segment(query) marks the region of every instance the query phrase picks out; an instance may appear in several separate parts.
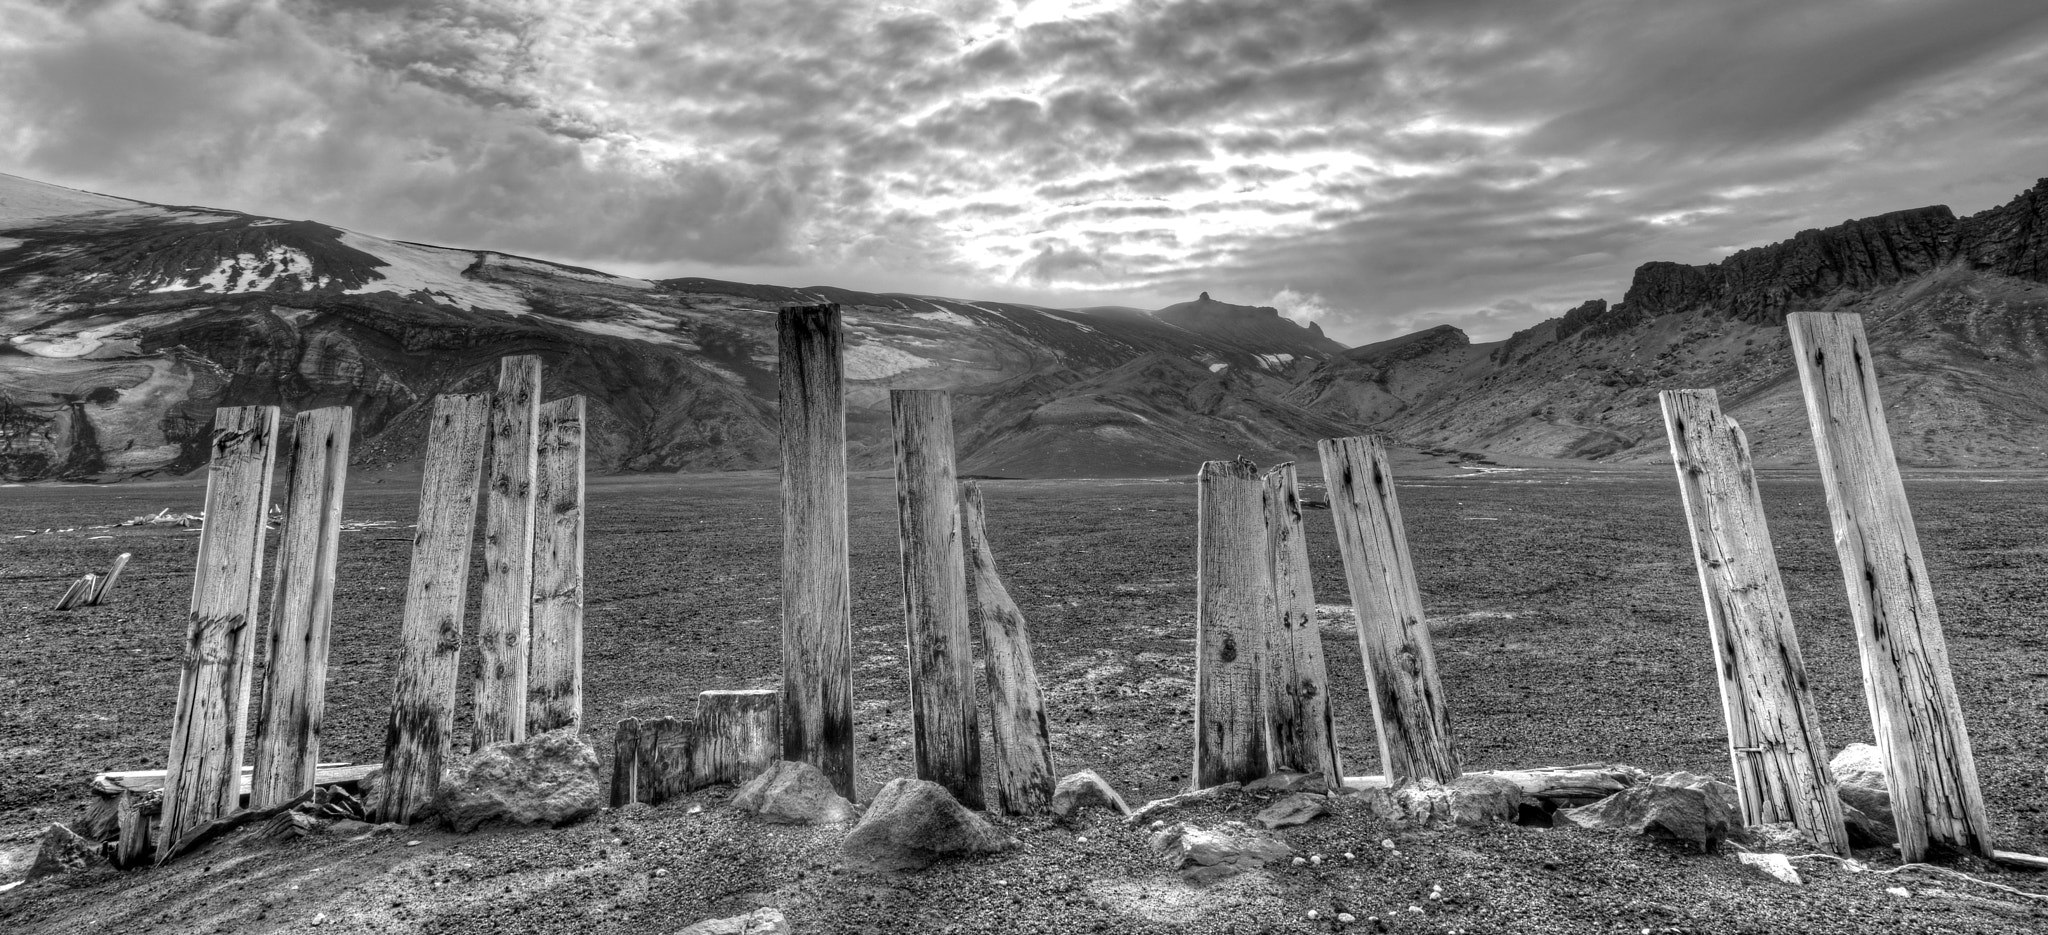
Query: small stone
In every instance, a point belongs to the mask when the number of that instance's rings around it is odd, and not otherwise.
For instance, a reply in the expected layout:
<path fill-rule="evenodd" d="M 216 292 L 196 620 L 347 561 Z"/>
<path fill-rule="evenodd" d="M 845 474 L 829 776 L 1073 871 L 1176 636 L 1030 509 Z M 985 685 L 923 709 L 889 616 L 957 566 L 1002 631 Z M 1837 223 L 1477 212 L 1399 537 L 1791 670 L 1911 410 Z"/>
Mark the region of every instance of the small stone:
<path fill-rule="evenodd" d="M 1406 908 L 1408 912 L 1419 914 L 1423 913 L 1424 911 L 1420 906 L 1412 905 Z"/>
<path fill-rule="evenodd" d="M 317 913 L 310 921 L 310 925 L 317 926 L 323 925 L 327 918 L 324 913 Z"/>
<path fill-rule="evenodd" d="M 1384 849 L 1393 850 L 1396 846 L 1395 842 L 1390 838 L 1382 840 L 1381 845 Z"/>
<path fill-rule="evenodd" d="M 1344 859 L 1349 860 L 1355 860 L 1356 856 L 1354 852 L 1345 852 L 1343 855 Z"/>
<path fill-rule="evenodd" d="M 1297 856 L 1292 859 L 1291 864 L 1293 866 L 1304 866 L 1308 863 L 1305 858 Z"/>
<path fill-rule="evenodd" d="M 666 877 L 669 872 L 666 868 L 657 868 L 652 873 L 653 876 L 658 877 Z"/>
<path fill-rule="evenodd" d="M 1310 920 L 1316 920 L 1320 918 L 1320 915 L 1318 911 L 1312 909 L 1307 911 L 1306 918 Z"/>
<path fill-rule="evenodd" d="M 805 762 L 779 761 L 743 785 L 732 800 L 734 806 L 772 823 L 821 825 L 842 823 L 856 818 L 852 804 L 839 795 L 831 783 L 816 766 Z"/>
<path fill-rule="evenodd" d="M 790 928 L 782 912 L 777 908 L 763 907 L 745 915 L 700 921 L 677 931 L 675 935 L 788 935 Z"/>
<path fill-rule="evenodd" d="M 1059 780 L 1054 792 L 1051 804 L 1052 814 L 1061 819 L 1069 819 L 1085 808 L 1102 808 L 1127 817 L 1132 810 L 1109 783 L 1093 770 L 1082 770 Z"/>
<path fill-rule="evenodd" d="M 1319 855 L 1311 855 L 1309 858 L 1309 863 L 1314 866 L 1320 866 L 1323 861 L 1323 856 Z"/>
<path fill-rule="evenodd" d="M 1153 850 L 1162 853 L 1169 865 L 1182 872 L 1183 878 L 1198 885 L 1210 883 L 1292 857 L 1292 849 L 1283 841 L 1265 832 L 1252 830 L 1239 823 L 1226 823 L 1223 827 L 1211 828 L 1183 824 L 1174 826 L 1155 835 L 1150 843 Z"/>
<path fill-rule="evenodd" d="M 702 804 L 691 804 L 686 811 L 686 814 L 691 815 L 701 814 L 704 810 Z"/>
<path fill-rule="evenodd" d="M 409 847 L 415 847 L 421 844 L 420 840 L 415 839 L 413 840 L 408 840 L 404 846 Z"/>
<path fill-rule="evenodd" d="M 1908 898 L 1912 895 L 1909 890 L 1903 887 L 1889 887 L 1884 891 L 1891 895 L 1900 898 Z"/>
<path fill-rule="evenodd" d="M 1745 852 L 1737 855 L 1739 861 L 1765 875 L 1791 885 L 1799 885 L 1803 882 L 1785 854 L 1771 852 Z"/>
<path fill-rule="evenodd" d="M 1253 824 L 1270 830 L 1300 825 L 1331 813 L 1326 796 L 1310 793 L 1292 793 L 1276 800 L 1256 815 L 1253 820 Z"/>
<path fill-rule="evenodd" d="M 1357 921 L 1355 916 L 1347 912 L 1348 913 L 1339 913 L 1336 917 L 1336 921 L 1342 924 L 1351 924 Z"/>
<path fill-rule="evenodd" d="M 1076 841 L 1077 844 L 1085 844 L 1089 842 L 1089 839 L 1085 836 L 1077 836 Z"/>
<path fill-rule="evenodd" d="M 1326 779 L 1321 775 L 1282 770 L 1274 772 L 1244 785 L 1243 790 L 1249 792 L 1259 791 L 1292 793 L 1301 792 L 1326 793 L 1330 790 Z"/>

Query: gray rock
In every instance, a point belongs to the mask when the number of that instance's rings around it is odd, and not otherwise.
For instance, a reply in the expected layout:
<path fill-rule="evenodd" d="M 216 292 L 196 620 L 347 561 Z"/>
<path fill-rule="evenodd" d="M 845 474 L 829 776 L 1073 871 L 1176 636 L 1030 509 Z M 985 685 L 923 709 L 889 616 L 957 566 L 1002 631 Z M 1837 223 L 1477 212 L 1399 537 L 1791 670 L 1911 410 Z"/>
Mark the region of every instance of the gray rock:
<path fill-rule="evenodd" d="M 1209 802 L 1242 791 L 1242 783 L 1231 782 L 1184 793 L 1166 798 L 1149 801 L 1132 812 L 1125 820 L 1128 825 L 1155 819 L 1161 814 L 1187 806 Z"/>
<path fill-rule="evenodd" d="M 884 786 L 868 806 L 864 816 L 842 844 L 842 855 L 849 868 L 865 872 L 893 872 L 922 869 L 943 858 L 1002 852 L 1018 845 L 1014 840 L 992 828 L 985 819 L 961 806 L 941 785 L 923 780 L 895 779 Z"/>
<path fill-rule="evenodd" d="M 1253 820 L 1253 825 L 1271 830 L 1304 824 L 1318 817 L 1331 814 L 1327 796 L 1313 793 L 1294 793 L 1276 800 L 1258 813 Z"/>
<path fill-rule="evenodd" d="M 1681 773 L 1662 776 L 1629 788 L 1591 805 L 1556 812 L 1562 825 L 1637 834 L 1698 847 L 1708 853 L 1717 852 L 1722 842 L 1741 828 L 1740 812 L 1728 804 L 1733 791 L 1717 781 Z"/>
<path fill-rule="evenodd" d="M 1896 842 L 1896 826 L 1881 749 L 1871 744 L 1854 743 L 1846 746 L 1833 757 L 1829 766 L 1838 784 L 1838 795 L 1844 807 L 1844 816 L 1852 847 L 1886 846 Z"/>
<path fill-rule="evenodd" d="M 1447 784 L 1423 779 L 1391 789 L 1368 790 L 1366 800 L 1377 816 L 1397 826 L 1436 828 L 1452 826 L 1477 827 L 1514 820 L 1524 800 L 1521 787 L 1509 779 L 1485 773 L 1468 773 Z"/>
<path fill-rule="evenodd" d="M 1220 827 L 1208 828 L 1182 823 L 1163 829 L 1152 836 L 1149 843 L 1154 852 L 1161 855 L 1168 865 L 1180 871 L 1184 879 L 1199 886 L 1287 860 L 1293 855 L 1293 850 L 1286 842 L 1264 832 L 1255 831 L 1235 822 L 1227 822 Z"/>
<path fill-rule="evenodd" d="M 828 778 L 815 766 L 806 762 L 778 761 L 742 786 L 733 799 L 733 805 L 770 822 L 785 824 L 838 824 L 857 818 L 853 804 L 838 794 Z"/>
<path fill-rule="evenodd" d="M 101 847 L 60 824 L 52 824 L 45 831 L 35 858 L 26 872 L 24 882 L 87 870 L 108 865 Z"/>
<path fill-rule="evenodd" d="M 1330 792 L 1327 780 L 1322 775 L 1282 770 L 1271 773 L 1244 785 L 1244 790 L 1248 792 L 1264 791 L 1290 793 L 1299 792 L 1323 794 Z"/>
<path fill-rule="evenodd" d="M 695 923 L 677 931 L 674 935 L 788 935 L 790 928 L 782 912 L 774 907 L 764 907 L 743 915 L 726 918 L 705 920 Z"/>
<path fill-rule="evenodd" d="M 515 742 L 492 744 L 446 769 L 432 809 L 454 831 L 465 833 L 490 822 L 558 826 L 595 814 L 602 804 L 598 759 L 591 747 L 580 740 L 574 727 L 566 727 Z"/>
<path fill-rule="evenodd" d="M 1061 779 L 1056 786 L 1051 804 L 1052 811 L 1057 818 L 1069 819 L 1083 808 L 1094 807 L 1110 810 L 1121 816 L 1128 816 L 1132 810 L 1116 791 L 1095 770 L 1083 770 Z"/>

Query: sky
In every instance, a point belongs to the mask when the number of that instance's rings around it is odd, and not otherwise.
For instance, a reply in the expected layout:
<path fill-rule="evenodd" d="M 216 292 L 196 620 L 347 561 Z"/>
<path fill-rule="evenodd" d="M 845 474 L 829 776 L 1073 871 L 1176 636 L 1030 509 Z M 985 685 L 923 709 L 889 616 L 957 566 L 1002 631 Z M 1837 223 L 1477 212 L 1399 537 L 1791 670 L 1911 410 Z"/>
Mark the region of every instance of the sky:
<path fill-rule="evenodd" d="M 1206 0 L 858 3 L 850 0 L 329 0 L 0 0 L 0 171 L 135 199 L 317 220 L 390 238 L 518 253 L 640 276 L 692 276 L 1053 304 L 1157 307 L 1208 292 L 1221 301 L 1273 306 L 1353 344 L 1447 323 L 1492 341 L 1596 297 L 1619 301 L 1635 266 L 1653 259 L 1700 263 L 1847 219 L 1936 203 L 1966 214 L 2004 203 L 2048 174 L 2048 3 L 2026 0 Z"/>

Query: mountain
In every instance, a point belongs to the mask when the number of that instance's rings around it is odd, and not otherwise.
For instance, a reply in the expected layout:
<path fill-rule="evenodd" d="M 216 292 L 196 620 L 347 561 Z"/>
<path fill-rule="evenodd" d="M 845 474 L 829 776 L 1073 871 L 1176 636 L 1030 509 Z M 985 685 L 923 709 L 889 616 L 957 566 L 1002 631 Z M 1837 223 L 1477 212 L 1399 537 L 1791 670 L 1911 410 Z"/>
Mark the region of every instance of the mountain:
<path fill-rule="evenodd" d="M 1793 311 L 1855 311 L 1864 314 L 1897 453 L 1910 465 L 2048 466 L 2048 178 L 2007 204 L 1961 218 L 1944 205 L 1900 211 L 1811 231 L 1702 266 L 1656 261 L 1639 267 L 1621 302 L 1591 301 L 1498 343 L 1474 344 L 1455 328 L 1439 327 L 1327 357 L 1304 376 L 1286 398 L 1303 408 L 1373 425 L 1412 445 L 1553 458 L 1652 461 L 1669 458 L 1656 390 L 1713 387 L 1749 436 L 1759 461 L 1786 464 L 1812 461 L 1809 429 L 1782 322 Z"/>
<path fill-rule="evenodd" d="M 1112 308 L 1080 312 L 1009 303 L 743 284 L 693 278 L 647 281 L 495 252 L 392 241 L 309 221 L 286 221 L 215 209 L 147 204 L 0 175 L 0 477 L 93 479 L 187 473 L 203 464 L 213 409 L 222 405 L 355 406 L 359 462 L 413 463 L 434 395 L 489 389 L 501 355 L 538 353 L 546 365 L 546 396 L 587 395 L 592 471 L 717 470 L 776 466 L 774 310 L 788 304 L 840 303 L 846 324 L 850 459 L 858 468 L 888 465 L 887 387 L 943 387 L 954 391 L 963 471 L 998 475 L 1191 473 L 1200 460 L 1243 453 L 1269 461 L 1309 455 L 1318 436 L 1359 430 L 1286 402 L 1289 375 L 1343 349 L 1340 344 L 1264 309 L 1200 301 L 1193 315 Z"/>

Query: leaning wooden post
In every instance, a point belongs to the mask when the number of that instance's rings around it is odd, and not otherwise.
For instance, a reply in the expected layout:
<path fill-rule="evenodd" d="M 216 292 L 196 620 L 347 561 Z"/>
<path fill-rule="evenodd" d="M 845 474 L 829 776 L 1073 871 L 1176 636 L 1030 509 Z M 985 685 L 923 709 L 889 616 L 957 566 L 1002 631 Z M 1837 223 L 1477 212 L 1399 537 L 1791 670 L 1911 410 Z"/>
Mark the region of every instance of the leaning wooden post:
<path fill-rule="evenodd" d="M 1271 767 L 1323 776 L 1330 789 L 1341 789 L 1343 778 L 1335 739 L 1333 717 L 1328 698 L 1325 657 L 1314 614 L 1314 598 L 1295 467 L 1291 461 L 1273 468 L 1263 478 L 1268 544 L 1274 571 L 1277 611 L 1268 621 L 1264 682 L 1267 716 L 1267 743 Z"/>
<path fill-rule="evenodd" d="M 1828 753 L 1807 687 L 1806 672 L 1766 522 L 1745 436 L 1737 424 L 1722 413 L 1713 390 L 1676 390 L 1659 394 L 1690 529 L 1716 664 L 1735 782 L 1747 825 L 1791 821 L 1819 847 L 1847 855 L 1849 844 Z"/>
<path fill-rule="evenodd" d="M 524 740 L 526 724 L 527 672 L 530 637 L 535 507 L 533 483 L 537 465 L 536 442 L 541 386 L 541 362 L 537 356 L 521 355 L 501 358 L 498 388 L 491 405 L 491 461 L 485 517 L 485 572 L 478 630 L 479 672 L 476 681 L 473 750 L 493 743 Z"/>
<path fill-rule="evenodd" d="M 265 808 L 288 801 L 312 787 L 319 751 L 338 544 L 352 428 L 352 408 L 332 407 L 298 413 L 295 417 L 285 517 L 272 601 L 263 699 L 255 733 L 255 754 L 249 808 Z"/>
<path fill-rule="evenodd" d="M 400 649 L 390 718 L 386 731 L 382 776 L 372 808 L 379 821 L 411 823 L 437 794 L 443 762 L 450 753 L 470 561 L 475 534 L 476 508 L 488 426 L 489 394 L 439 396 L 435 401 L 426 448 L 420 501 L 400 636 Z"/>
<path fill-rule="evenodd" d="M 1268 773 L 1265 718 L 1261 688 L 1268 622 L 1277 612 L 1270 552 L 1265 529 L 1264 488 L 1255 463 L 1242 459 L 1204 462 L 1198 474 L 1198 534 L 1196 648 L 1196 740 L 1193 773 L 1195 789 L 1256 779 Z"/>
<path fill-rule="evenodd" d="M 973 578 L 976 611 L 981 620 L 986 674 L 992 712 L 991 735 L 994 742 L 998 803 L 1007 814 L 1032 814 L 1048 809 L 1056 784 L 1050 754 L 1049 727 L 1025 620 L 997 572 L 985 529 L 983 495 L 976 481 L 960 483 L 964 548 Z"/>
<path fill-rule="evenodd" d="M 816 765 L 844 798 L 854 799 L 852 657 L 845 457 L 844 356 L 840 309 L 837 305 L 784 307 L 778 315 L 778 370 L 784 540 L 782 556 L 783 714 L 783 759 Z"/>
<path fill-rule="evenodd" d="M 899 513 L 899 537 L 916 776 L 943 785 L 962 805 L 977 810 L 985 808 L 972 648 L 960 527 L 950 398 L 943 390 L 899 389 L 890 391 Z"/>
<path fill-rule="evenodd" d="M 528 681 L 527 727 L 530 734 L 562 728 L 582 726 L 583 576 L 585 397 L 575 396 L 546 403 L 539 412 L 536 531 L 535 536 L 532 635 Z"/>
<path fill-rule="evenodd" d="M 723 783 L 741 783 L 752 779 L 780 759 L 782 746 L 780 731 L 780 692 L 774 689 L 705 691 L 698 695 L 690 747 L 688 789 Z"/>
<path fill-rule="evenodd" d="M 1383 446 L 1376 437 L 1363 436 L 1320 441 L 1319 451 L 1355 615 L 1360 648 L 1377 725 L 1382 767 L 1388 782 L 1396 785 L 1420 779 L 1449 782 L 1460 776 L 1460 766 L 1450 735 L 1449 720 L 1392 477 Z"/>
<path fill-rule="evenodd" d="M 187 636 L 165 776 L 161 840 L 172 841 L 235 808 L 238 803 L 260 582 L 278 421 L 276 406 L 222 408 L 216 411 L 206 498 L 206 519 L 200 539 Z"/>
<path fill-rule="evenodd" d="M 1861 316 L 1854 313 L 1796 313 L 1786 316 L 1829 505 L 1852 618 L 1858 635 L 1867 699 L 1887 774 L 1903 861 L 1922 861 L 1929 841 L 1992 856 L 1993 839 L 1926 566 L 1897 467 Z"/>

